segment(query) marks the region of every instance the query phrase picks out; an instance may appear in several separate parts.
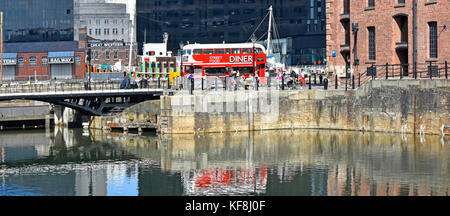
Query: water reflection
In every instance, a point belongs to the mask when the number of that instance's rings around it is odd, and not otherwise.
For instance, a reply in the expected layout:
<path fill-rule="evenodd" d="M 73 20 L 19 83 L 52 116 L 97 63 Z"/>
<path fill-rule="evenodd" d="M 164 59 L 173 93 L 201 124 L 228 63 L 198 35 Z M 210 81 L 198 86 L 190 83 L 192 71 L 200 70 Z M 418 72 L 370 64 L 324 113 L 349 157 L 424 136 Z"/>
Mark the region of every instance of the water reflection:
<path fill-rule="evenodd" d="M 154 134 L 128 135 L 91 131 L 83 136 L 83 131 L 62 129 L 46 135 L 43 131 L 31 132 L 9 132 L 0 134 L 0 146 L 2 150 L 2 183 L 0 187 L 0 195 L 191 195 L 320 195 L 329 196 L 410 195 L 440 195 L 447 196 L 450 183 L 450 137 L 430 136 L 421 137 L 405 134 L 362 133 L 358 132 L 305 130 L 272 131 L 252 133 L 228 133 L 224 134 L 159 136 Z"/>

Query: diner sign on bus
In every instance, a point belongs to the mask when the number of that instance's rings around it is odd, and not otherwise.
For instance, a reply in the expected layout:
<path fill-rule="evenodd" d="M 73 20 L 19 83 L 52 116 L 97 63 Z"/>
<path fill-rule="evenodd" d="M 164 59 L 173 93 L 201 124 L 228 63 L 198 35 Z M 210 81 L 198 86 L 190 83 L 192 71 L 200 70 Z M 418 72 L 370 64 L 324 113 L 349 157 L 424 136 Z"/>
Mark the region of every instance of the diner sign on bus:
<path fill-rule="evenodd" d="M 253 56 L 230 56 L 230 63 L 249 63 L 253 62 L 252 57 Z"/>

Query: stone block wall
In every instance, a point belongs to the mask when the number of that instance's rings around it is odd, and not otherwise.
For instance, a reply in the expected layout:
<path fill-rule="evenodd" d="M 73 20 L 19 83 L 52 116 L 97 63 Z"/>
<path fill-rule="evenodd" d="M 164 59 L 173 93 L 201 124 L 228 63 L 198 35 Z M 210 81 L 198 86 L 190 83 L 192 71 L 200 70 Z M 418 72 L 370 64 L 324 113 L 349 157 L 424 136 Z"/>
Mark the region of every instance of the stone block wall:
<path fill-rule="evenodd" d="M 161 100 L 160 129 L 162 133 L 185 133 L 214 132 L 260 130 L 292 129 L 305 128 L 372 131 L 441 134 L 450 134 L 450 82 L 446 80 L 376 80 L 355 91 L 329 90 L 278 91 L 269 93 L 263 91 L 257 92 L 248 91 L 209 93 L 202 92 L 192 95 L 183 94 L 172 96 L 162 96 Z"/>

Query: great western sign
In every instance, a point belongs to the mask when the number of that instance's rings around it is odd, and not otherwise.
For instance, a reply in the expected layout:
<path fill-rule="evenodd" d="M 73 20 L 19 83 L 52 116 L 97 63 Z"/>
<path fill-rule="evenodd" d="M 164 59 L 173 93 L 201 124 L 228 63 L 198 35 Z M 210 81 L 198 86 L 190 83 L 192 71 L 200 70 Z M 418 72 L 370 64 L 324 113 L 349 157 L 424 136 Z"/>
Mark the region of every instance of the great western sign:
<path fill-rule="evenodd" d="M 68 63 L 72 63 L 74 62 L 74 58 L 72 57 L 56 57 L 54 58 L 49 58 L 48 61 L 49 64 Z"/>
<path fill-rule="evenodd" d="M 130 46 L 131 43 L 129 42 L 98 42 L 88 42 L 88 47 L 115 47 Z M 135 43 L 132 44 L 135 45 Z"/>
<path fill-rule="evenodd" d="M 13 59 L 5 59 L 4 57 L 3 61 L 3 65 L 16 65 L 17 64 L 17 60 L 15 58 Z"/>

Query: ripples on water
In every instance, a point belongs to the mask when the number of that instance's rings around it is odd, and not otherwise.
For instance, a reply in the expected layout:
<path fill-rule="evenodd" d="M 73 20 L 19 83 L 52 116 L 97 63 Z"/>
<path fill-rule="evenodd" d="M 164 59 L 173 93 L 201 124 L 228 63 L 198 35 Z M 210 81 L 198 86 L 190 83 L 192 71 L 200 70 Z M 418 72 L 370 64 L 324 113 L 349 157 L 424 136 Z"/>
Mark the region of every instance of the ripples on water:
<path fill-rule="evenodd" d="M 65 195 L 74 196 L 97 195 L 120 196 L 171 195 L 258 195 L 345 196 L 400 195 L 413 196 L 434 195 L 447 196 L 450 183 L 450 137 L 430 136 L 420 137 L 409 135 L 336 131 L 297 130 L 258 132 L 249 134 L 245 133 L 213 134 L 203 136 L 191 135 L 158 136 L 154 134 L 128 135 L 90 131 L 63 129 L 57 129 L 51 132 L 39 131 L 19 131 L 1 132 L 0 137 L 1 156 L 0 183 L 0 196 L 18 196 Z"/>

